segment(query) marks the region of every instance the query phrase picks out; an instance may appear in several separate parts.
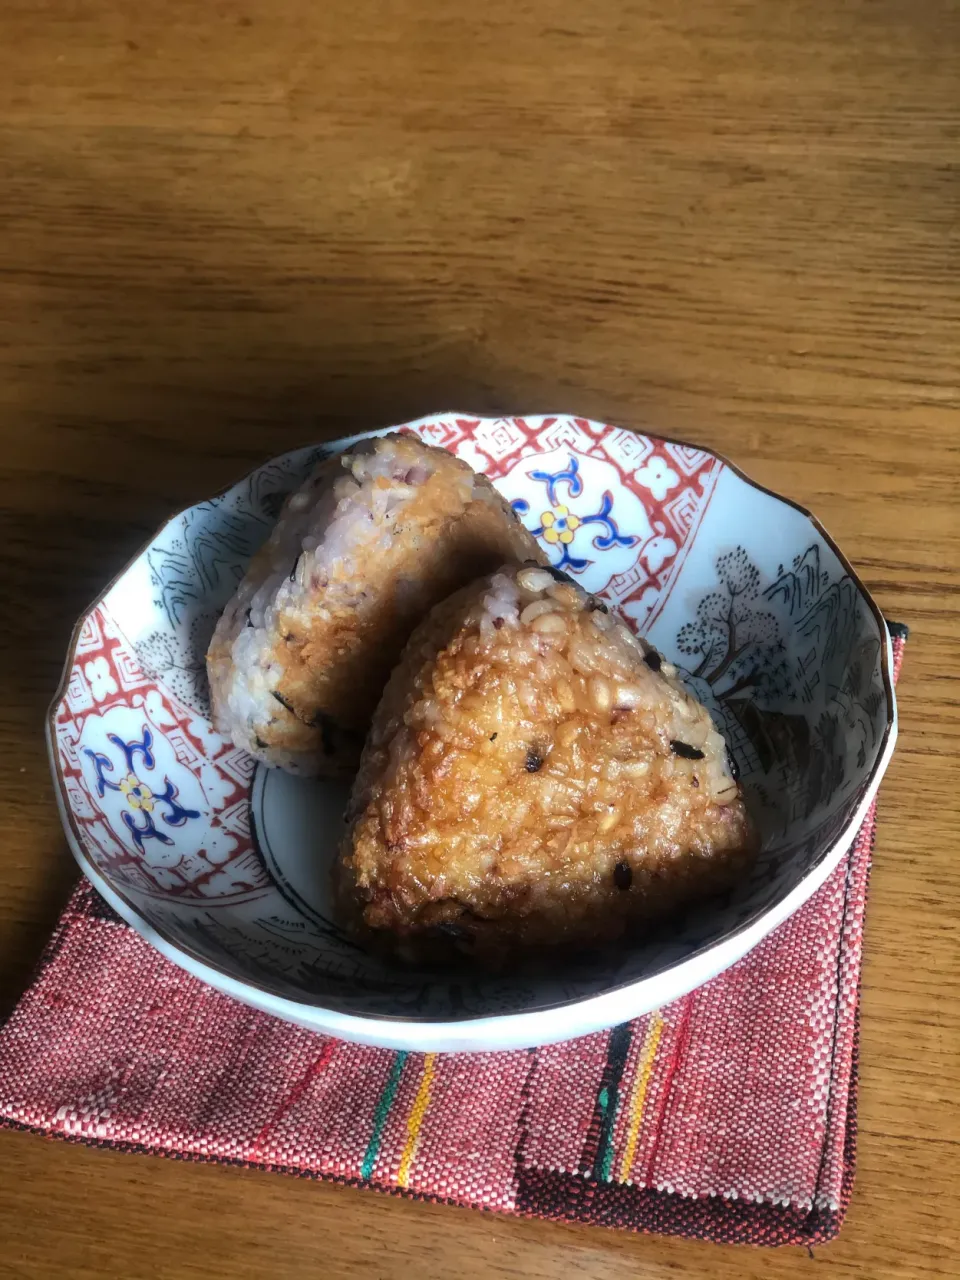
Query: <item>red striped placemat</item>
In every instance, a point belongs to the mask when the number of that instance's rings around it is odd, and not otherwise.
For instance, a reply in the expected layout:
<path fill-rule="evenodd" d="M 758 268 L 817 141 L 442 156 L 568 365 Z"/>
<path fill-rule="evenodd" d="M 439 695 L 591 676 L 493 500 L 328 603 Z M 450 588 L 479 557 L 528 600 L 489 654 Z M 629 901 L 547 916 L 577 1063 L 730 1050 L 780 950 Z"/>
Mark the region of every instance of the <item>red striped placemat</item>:
<path fill-rule="evenodd" d="M 0 1032 L 0 1118 L 5 1125 L 93 1144 L 189 1159 L 229 1162 L 509 1213 L 719 1240 L 771 1245 L 819 1242 L 837 1234 L 851 1193 L 855 1160 L 858 1004 L 863 917 L 875 824 L 872 808 L 847 857 L 812 899 L 742 961 L 699 990 L 643 1018 L 607 1032 L 539 1050 L 467 1055 L 416 1054 L 367 1048 L 325 1038 L 242 1006 L 171 965 L 117 917 L 85 881 L 76 889 L 28 991 Z M 906 631 L 895 629 L 897 673 Z"/>

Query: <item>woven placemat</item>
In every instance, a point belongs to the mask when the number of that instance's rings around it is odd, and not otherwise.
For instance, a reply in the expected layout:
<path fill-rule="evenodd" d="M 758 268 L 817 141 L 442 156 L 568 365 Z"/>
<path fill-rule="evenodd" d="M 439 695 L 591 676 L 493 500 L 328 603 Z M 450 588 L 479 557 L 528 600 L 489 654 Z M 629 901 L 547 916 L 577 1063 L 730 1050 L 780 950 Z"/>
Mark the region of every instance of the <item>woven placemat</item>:
<path fill-rule="evenodd" d="M 724 1241 L 770 1245 L 822 1243 L 838 1232 L 850 1197 L 855 1164 L 858 1007 L 863 917 L 875 827 L 874 807 L 843 862 L 808 903 L 738 964 L 683 999 L 614 1030 L 540 1050 L 464 1055 L 415 1054 L 362 1047 L 322 1037 L 243 1006 L 172 965 L 121 921 L 85 881 L 74 892 L 28 990 L 0 1033 L 0 1118 L 3 1124 L 74 1141 L 179 1158 L 240 1164 L 506 1213 Z M 898 674 L 906 629 L 892 626 Z"/>

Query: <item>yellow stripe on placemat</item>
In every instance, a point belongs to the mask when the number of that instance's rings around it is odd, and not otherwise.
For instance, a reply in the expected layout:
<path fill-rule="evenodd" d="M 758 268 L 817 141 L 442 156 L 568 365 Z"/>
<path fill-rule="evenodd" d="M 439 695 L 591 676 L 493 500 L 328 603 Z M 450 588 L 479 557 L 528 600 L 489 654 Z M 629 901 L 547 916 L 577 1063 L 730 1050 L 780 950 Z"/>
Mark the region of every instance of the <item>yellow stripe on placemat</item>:
<path fill-rule="evenodd" d="M 409 1187 L 409 1176 L 419 1143 L 422 1124 L 430 1102 L 431 1087 L 434 1076 L 436 1053 L 427 1053 L 424 1059 L 423 1072 L 417 1094 L 407 1122 L 407 1137 L 400 1164 L 397 1179 L 398 1186 L 405 1189 Z"/>
<path fill-rule="evenodd" d="M 635 1156 L 643 1113 L 644 1104 L 656 1054 L 665 1023 L 659 1013 L 655 1012 L 651 1016 L 638 1064 L 631 1095 L 627 1143 L 621 1163 L 619 1181 L 626 1182 L 630 1174 Z"/>

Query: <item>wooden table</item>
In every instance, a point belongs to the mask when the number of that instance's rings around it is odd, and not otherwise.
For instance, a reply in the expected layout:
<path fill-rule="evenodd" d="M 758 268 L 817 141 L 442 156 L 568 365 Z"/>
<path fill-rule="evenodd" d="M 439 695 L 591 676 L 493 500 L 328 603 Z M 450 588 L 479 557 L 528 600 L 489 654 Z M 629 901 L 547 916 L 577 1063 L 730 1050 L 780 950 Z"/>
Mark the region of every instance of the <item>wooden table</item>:
<path fill-rule="evenodd" d="M 949 0 L 693 0 L 669 7 L 649 0 L 362 0 L 330 5 L 309 0 L 7 0 L 0 11 L 0 351 L 2 558 L 0 973 L 4 1011 L 22 987 L 76 875 L 55 815 L 40 727 L 76 614 L 163 518 L 284 448 L 445 408 L 492 412 L 568 409 L 703 442 L 820 514 L 887 611 L 913 627 L 901 687 L 902 741 L 885 785 L 865 948 L 860 1170 L 841 1240 L 815 1252 L 818 1275 L 869 1277 L 957 1276 L 960 1165 L 957 803 L 960 534 L 959 8 Z M 525 1277 L 796 1276 L 813 1270 L 806 1251 L 753 1252 L 487 1217 L 258 1174 L 97 1152 L 6 1132 L 0 1136 L 0 1274 L 47 1277 L 328 1276 Z"/>

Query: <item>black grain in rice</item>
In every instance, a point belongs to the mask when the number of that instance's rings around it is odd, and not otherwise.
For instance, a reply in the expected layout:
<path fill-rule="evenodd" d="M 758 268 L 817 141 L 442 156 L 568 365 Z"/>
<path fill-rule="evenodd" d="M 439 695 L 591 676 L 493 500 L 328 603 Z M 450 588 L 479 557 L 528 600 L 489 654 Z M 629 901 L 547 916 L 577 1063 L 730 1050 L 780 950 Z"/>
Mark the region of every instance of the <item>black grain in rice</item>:
<path fill-rule="evenodd" d="M 614 882 L 617 888 L 621 890 L 628 890 L 632 882 L 632 870 L 629 864 L 623 861 L 619 861 L 614 868 Z"/>

